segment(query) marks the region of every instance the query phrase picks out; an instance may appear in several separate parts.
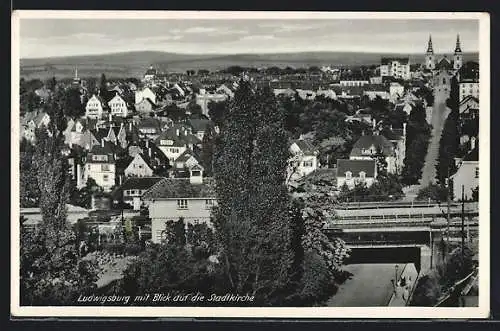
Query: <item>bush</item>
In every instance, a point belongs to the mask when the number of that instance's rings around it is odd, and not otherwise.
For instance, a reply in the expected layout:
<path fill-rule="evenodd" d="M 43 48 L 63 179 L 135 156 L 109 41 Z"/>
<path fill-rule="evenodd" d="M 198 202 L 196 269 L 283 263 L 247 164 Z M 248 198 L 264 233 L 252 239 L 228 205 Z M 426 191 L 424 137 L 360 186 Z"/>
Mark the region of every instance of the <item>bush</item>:
<path fill-rule="evenodd" d="M 125 245 L 122 243 L 107 243 L 102 246 L 103 250 L 106 251 L 111 254 L 124 254 L 125 249 Z"/>
<path fill-rule="evenodd" d="M 124 247 L 124 251 L 125 255 L 132 255 L 136 256 L 137 255 L 141 252 L 143 251 L 143 247 L 138 243 L 126 243 Z"/>
<path fill-rule="evenodd" d="M 441 294 L 441 288 L 439 284 L 437 275 L 434 273 L 428 274 L 430 275 L 425 275 L 418 280 L 410 305 L 413 306 L 423 306 L 427 307 L 432 306 L 436 303 Z"/>
<path fill-rule="evenodd" d="M 448 189 L 447 188 L 437 184 L 431 184 L 421 189 L 420 190 L 417 195 L 417 200 L 426 200 L 430 199 L 432 201 L 443 202 L 447 200 L 448 193 Z"/>

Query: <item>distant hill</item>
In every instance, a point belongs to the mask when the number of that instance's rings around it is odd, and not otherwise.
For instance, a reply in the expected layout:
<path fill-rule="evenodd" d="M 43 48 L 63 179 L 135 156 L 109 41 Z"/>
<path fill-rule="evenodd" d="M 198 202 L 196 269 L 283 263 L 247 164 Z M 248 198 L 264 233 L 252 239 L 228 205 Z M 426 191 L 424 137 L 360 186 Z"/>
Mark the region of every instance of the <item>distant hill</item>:
<path fill-rule="evenodd" d="M 309 52 L 262 54 L 235 54 L 219 55 L 215 54 L 205 55 L 184 54 L 148 51 L 93 55 L 88 55 L 30 59 L 21 59 L 21 77 L 30 78 L 40 78 L 44 79 L 53 76 L 61 78 L 72 77 L 76 66 L 80 77 L 98 77 L 101 73 L 105 73 L 107 77 L 141 77 L 146 69 L 152 64 L 161 70 L 169 72 L 184 72 L 190 69 L 198 70 L 199 69 L 218 70 L 234 65 L 252 67 L 263 67 L 274 66 L 283 67 L 290 66 L 294 68 L 325 65 L 340 66 L 366 65 L 379 64 L 381 57 L 410 57 L 410 63 L 423 63 L 425 54 L 394 54 L 339 52 Z M 478 61 L 478 53 L 464 53 L 464 61 Z"/>

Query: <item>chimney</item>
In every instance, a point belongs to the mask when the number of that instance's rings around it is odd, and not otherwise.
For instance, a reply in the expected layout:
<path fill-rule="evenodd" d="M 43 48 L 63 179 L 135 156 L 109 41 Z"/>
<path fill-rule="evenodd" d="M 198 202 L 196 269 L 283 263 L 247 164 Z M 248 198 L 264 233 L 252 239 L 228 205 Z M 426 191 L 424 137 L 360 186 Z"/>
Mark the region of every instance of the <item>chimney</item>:
<path fill-rule="evenodd" d="M 101 141 L 101 147 L 104 147 L 104 137 Z"/>
<path fill-rule="evenodd" d="M 148 152 L 149 158 L 152 158 L 152 150 L 150 146 L 148 149 Z"/>
<path fill-rule="evenodd" d="M 112 122 L 112 115 L 110 111 L 109 116 L 109 122 Z"/>
<path fill-rule="evenodd" d="M 372 124 L 374 130 L 376 126 L 376 120 L 374 119 L 372 119 Z"/>
<path fill-rule="evenodd" d="M 130 122 L 129 125 L 129 131 L 132 131 L 132 122 Z"/>
<path fill-rule="evenodd" d="M 149 139 L 147 139 L 146 142 L 146 148 L 149 148 Z"/>
<path fill-rule="evenodd" d="M 407 123 L 403 123 L 403 137 L 406 137 L 406 131 Z"/>
<path fill-rule="evenodd" d="M 180 133 L 178 128 L 177 130 L 176 128 L 176 135 L 179 136 L 179 132 Z"/>

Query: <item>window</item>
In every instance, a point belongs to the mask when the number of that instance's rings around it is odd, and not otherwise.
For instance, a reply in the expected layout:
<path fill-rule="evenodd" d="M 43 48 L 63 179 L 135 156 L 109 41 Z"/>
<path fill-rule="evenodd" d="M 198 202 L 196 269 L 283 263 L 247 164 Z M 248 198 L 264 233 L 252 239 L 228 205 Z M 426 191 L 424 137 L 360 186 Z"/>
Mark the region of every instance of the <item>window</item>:
<path fill-rule="evenodd" d="M 207 209 L 211 209 L 214 204 L 214 199 L 206 199 L 205 202 L 205 208 Z"/>
<path fill-rule="evenodd" d="M 93 161 L 107 161 L 107 155 L 93 155 L 92 158 Z"/>
<path fill-rule="evenodd" d="M 178 200 L 177 201 L 177 205 L 178 209 L 188 209 L 188 203 L 186 199 L 180 199 Z"/>
<path fill-rule="evenodd" d="M 366 177 L 366 173 L 363 171 L 362 170 L 359 174 L 360 180 L 364 181 Z"/>
<path fill-rule="evenodd" d="M 102 164 L 101 167 L 101 171 L 109 171 L 110 169 L 109 170 L 109 165 L 107 164 Z"/>
<path fill-rule="evenodd" d="M 109 176 L 107 175 L 103 175 L 103 181 L 106 181 L 104 182 L 108 181 Z"/>
<path fill-rule="evenodd" d="M 311 161 L 304 161 L 303 164 L 304 167 L 311 167 L 313 166 L 313 162 Z"/>
<path fill-rule="evenodd" d="M 352 178 L 352 172 L 348 171 L 344 174 L 346 175 L 346 179 L 349 180 Z"/>
<path fill-rule="evenodd" d="M 475 169 L 475 178 L 479 178 L 479 169 L 477 166 Z"/>
<path fill-rule="evenodd" d="M 202 173 L 198 170 L 193 170 L 192 172 L 192 176 L 200 176 L 201 174 Z"/>
<path fill-rule="evenodd" d="M 165 230 L 157 230 L 156 233 L 156 241 L 159 242 L 164 241 L 162 240 L 166 239 L 166 235 Z"/>

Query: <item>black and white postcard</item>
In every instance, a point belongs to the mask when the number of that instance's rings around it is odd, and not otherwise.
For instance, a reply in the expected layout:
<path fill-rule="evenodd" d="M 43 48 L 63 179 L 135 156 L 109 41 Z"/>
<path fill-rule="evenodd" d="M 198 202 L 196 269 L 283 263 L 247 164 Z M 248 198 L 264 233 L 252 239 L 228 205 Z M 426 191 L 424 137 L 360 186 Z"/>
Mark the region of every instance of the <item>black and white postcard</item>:
<path fill-rule="evenodd" d="M 15 11 L 12 17 L 12 211 L 11 314 L 15 317 L 124 317 L 485 318 L 489 312 L 489 160 L 490 146 L 489 15 L 482 13 L 272 12 L 106 11 Z"/>

